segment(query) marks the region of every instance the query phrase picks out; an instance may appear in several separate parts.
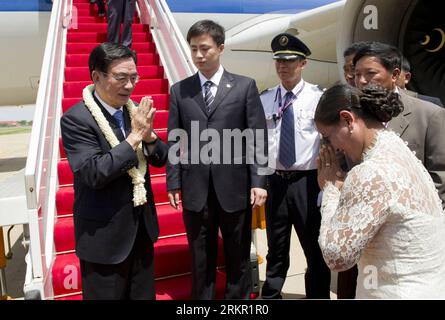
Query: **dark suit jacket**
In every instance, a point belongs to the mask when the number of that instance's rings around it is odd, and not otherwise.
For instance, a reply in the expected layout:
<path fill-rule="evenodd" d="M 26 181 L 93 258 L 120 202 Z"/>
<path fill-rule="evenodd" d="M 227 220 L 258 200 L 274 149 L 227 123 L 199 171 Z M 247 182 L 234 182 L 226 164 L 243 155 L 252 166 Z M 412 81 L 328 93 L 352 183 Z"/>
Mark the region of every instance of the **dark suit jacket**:
<path fill-rule="evenodd" d="M 183 207 L 188 210 L 197 212 L 202 210 L 207 200 L 210 178 L 211 178 L 219 201 L 225 212 L 233 212 L 245 209 L 249 206 L 250 198 L 250 189 L 254 187 L 266 188 L 265 176 L 258 174 L 258 168 L 267 166 L 266 162 L 260 165 L 256 158 L 254 163 L 247 163 L 245 142 L 243 143 L 242 154 L 237 159 L 242 164 L 235 164 L 235 155 L 232 148 L 230 159 L 230 164 L 223 164 L 223 155 L 219 154 L 220 164 L 206 164 L 200 161 L 196 164 L 191 163 L 191 154 L 201 151 L 208 142 L 200 142 L 198 137 L 191 137 L 194 130 L 199 134 L 205 129 L 212 129 L 219 134 L 221 147 L 224 129 L 238 129 L 242 131 L 247 128 L 264 130 L 264 141 L 260 143 L 256 142 L 256 147 L 267 157 L 267 138 L 265 117 L 255 81 L 249 78 L 237 75 L 224 71 L 212 106 L 212 112 L 207 114 L 198 73 L 173 85 L 171 89 L 168 128 L 170 134 L 173 129 L 182 128 L 187 132 L 188 164 L 175 164 L 167 163 L 167 184 L 168 190 L 182 189 L 182 195 Z M 199 129 L 192 129 L 192 121 L 197 128 L 199 123 Z M 170 147 L 178 140 L 168 142 Z M 196 148 L 192 144 L 196 144 Z"/>
<path fill-rule="evenodd" d="M 398 133 L 403 140 L 407 141 L 409 147 L 422 162 L 430 174 L 437 188 L 444 207 L 445 207 L 445 113 L 445 109 L 426 101 L 415 98 L 409 95 L 402 90 L 399 90 L 401 99 L 404 106 L 404 111 L 398 116 L 389 122 L 388 127 Z"/>
<path fill-rule="evenodd" d="M 430 102 L 437 105 L 441 107 L 444 107 L 441 101 L 438 97 L 429 96 L 420 94 L 414 91 L 408 90 L 404 90 L 404 92 L 408 94 L 410 96 L 415 97 L 422 100 Z M 399 90 L 401 90 L 400 88 Z"/>
<path fill-rule="evenodd" d="M 77 256 L 81 259 L 90 262 L 104 264 L 116 264 L 122 262 L 129 254 L 135 239 L 141 214 L 151 240 L 156 242 L 159 232 L 158 224 L 148 168 L 145 178 L 145 185 L 147 192 L 147 204 L 133 208 L 133 185 L 127 171 L 138 164 L 136 153 L 126 141 L 115 119 L 96 101 L 101 109 L 121 143 L 112 149 L 84 103 L 80 102 L 68 110 L 61 119 L 61 127 L 63 144 L 69 163 L 74 175 L 74 188 L 75 196 L 73 212 Z M 167 156 L 167 145 L 158 139 L 154 151 L 147 157 L 147 162 L 155 166 L 159 167 L 165 164 Z M 131 129 L 129 114 L 124 107 L 124 118 L 127 137 Z"/>

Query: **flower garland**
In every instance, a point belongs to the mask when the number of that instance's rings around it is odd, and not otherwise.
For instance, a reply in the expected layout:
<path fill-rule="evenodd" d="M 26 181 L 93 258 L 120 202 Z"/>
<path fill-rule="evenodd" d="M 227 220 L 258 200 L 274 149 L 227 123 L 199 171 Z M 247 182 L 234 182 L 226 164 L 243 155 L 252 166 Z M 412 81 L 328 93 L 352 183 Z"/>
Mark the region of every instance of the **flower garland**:
<path fill-rule="evenodd" d="M 126 172 L 132 177 L 133 189 L 133 199 L 134 207 L 142 205 L 147 202 L 145 185 L 144 187 L 145 179 L 144 179 L 147 169 L 147 163 L 142 148 L 142 143 L 140 143 L 137 148 L 136 152 L 139 163 L 138 168 L 133 167 Z M 94 89 L 94 85 L 88 85 L 83 90 L 83 99 L 86 106 L 89 110 L 111 147 L 112 149 L 120 143 L 110 126 L 108 121 L 95 101 L 92 94 Z M 129 112 L 131 120 L 136 107 L 130 98 L 125 106 Z"/>

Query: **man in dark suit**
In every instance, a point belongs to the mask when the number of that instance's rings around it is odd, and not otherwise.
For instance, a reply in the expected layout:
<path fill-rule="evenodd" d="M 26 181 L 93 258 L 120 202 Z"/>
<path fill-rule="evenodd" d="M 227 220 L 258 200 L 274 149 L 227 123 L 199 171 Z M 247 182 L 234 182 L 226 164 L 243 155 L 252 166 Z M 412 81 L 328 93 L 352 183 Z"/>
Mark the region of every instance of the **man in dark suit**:
<path fill-rule="evenodd" d="M 107 19 L 108 23 L 107 32 L 107 38 L 109 42 L 116 43 L 120 43 L 125 46 L 131 47 L 132 41 L 132 26 L 135 10 L 135 4 L 136 0 L 108 0 L 107 13 Z M 122 33 L 120 33 L 121 25 L 122 23 Z"/>
<path fill-rule="evenodd" d="M 89 63 L 90 74 L 94 84 L 85 88 L 83 94 L 83 100 L 68 110 L 61 119 L 61 128 L 63 143 L 69 163 L 74 175 L 74 222 L 76 253 L 80 260 L 84 299 L 154 299 L 153 243 L 157 240 L 159 230 L 147 163 L 159 167 L 165 164 L 167 156 L 167 145 L 158 139 L 152 127 L 155 110 L 149 97 L 144 97 L 137 108 L 129 98 L 139 78 L 136 67 L 136 54 L 127 47 L 109 43 L 105 43 L 96 47 L 90 54 Z"/>
<path fill-rule="evenodd" d="M 224 244 L 225 266 L 227 277 L 225 299 L 248 299 L 251 291 L 251 279 L 249 257 L 251 242 L 251 224 L 252 208 L 263 205 L 267 196 L 265 176 L 261 175 L 260 169 L 267 166 L 267 143 L 266 126 L 264 114 L 256 85 L 253 79 L 229 73 L 220 65 L 220 57 L 224 49 L 224 29 L 213 21 L 203 20 L 194 24 L 188 31 L 187 40 L 191 48 L 192 60 L 200 72 L 176 84 L 171 89 L 168 127 L 171 152 L 174 146 L 180 146 L 181 162 L 172 163 L 172 151 L 167 164 L 167 184 L 170 202 L 173 207 L 178 208 L 180 195 L 182 193 L 183 216 L 192 257 L 192 295 L 194 299 L 213 299 L 215 295 L 215 286 L 218 234 L 218 227 L 221 231 Z M 223 130 L 227 133 L 227 129 L 236 131 L 262 135 L 261 141 L 239 140 L 239 144 L 229 143 L 229 149 L 223 149 Z M 246 149 L 256 148 L 257 154 L 264 155 L 260 164 L 257 157 L 250 158 Z M 178 140 L 173 129 L 180 129 L 187 134 L 186 141 Z M 213 148 L 209 147 L 208 135 L 211 135 Z M 238 147 L 242 147 L 242 153 L 232 152 Z"/>
<path fill-rule="evenodd" d="M 420 94 L 414 91 L 408 90 L 406 87 L 409 83 L 412 77 L 411 71 L 411 67 L 409 62 L 406 58 L 402 56 L 401 68 L 400 75 L 396 83 L 397 86 L 402 89 L 405 90 L 404 92 L 409 95 L 435 104 L 441 107 L 444 107 L 441 101 L 438 97 L 436 97 Z"/>

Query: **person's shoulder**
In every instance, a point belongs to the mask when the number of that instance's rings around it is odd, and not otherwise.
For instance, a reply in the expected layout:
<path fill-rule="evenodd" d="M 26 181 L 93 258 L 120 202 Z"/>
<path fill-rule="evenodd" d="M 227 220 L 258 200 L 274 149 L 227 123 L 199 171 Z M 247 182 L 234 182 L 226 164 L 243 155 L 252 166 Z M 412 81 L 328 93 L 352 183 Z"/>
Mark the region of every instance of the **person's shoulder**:
<path fill-rule="evenodd" d="M 87 108 L 86 108 L 83 100 L 81 100 L 74 104 L 73 106 L 69 107 L 67 111 L 66 110 L 62 116 L 62 118 L 70 117 L 78 115 L 80 115 L 86 111 L 87 111 Z"/>
<path fill-rule="evenodd" d="M 305 82 L 305 88 L 308 92 L 315 93 L 320 95 L 326 90 L 319 85 L 310 83 L 306 81 Z"/>
<path fill-rule="evenodd" d="M 193 82 L 194 78 L 195 80 L 197 76 L 197 74 L 194 74 L 190 76 L 174 83 L 172 86 L 173 87 L 177 87 L 190 82 Z"/>
<path fill-rule="evenodd" d="M 441 101 L 438 97 L 430 96 L 426 95 L 418 94 L 418 98 L 425 101 L 428 101 L 440 107 L 444 107 Z"/>
<path fill-rule="evenodd" d="M 255 80 L 253 78 L 246 76 L 234 73 L 232 73 L 226 70 L 224 70 L 225 76 L 234 80 L 239 83 L 246 83 L 255 82 Z"/>
<path fill-rule="evenodd" d="M 400 93 L 401 100 L 405 107 L 409 108 L 409 110 L 404 110 L 406 111 L 410 111 L 414 113 L 421 114 L 421 113 L 430 114 L 434 114 L 442 112 L 445 112 L 445 109 L 431 102 L 424 100 L 421 99 L 417 97 L 414 97 L 402 91 Z"/>
<path fill-rule="evenodd" d="M 278 86 L 279 85 L 272 87 L 264 89 L 264 90 L 260 92 L 260 96 L 266 96 L 274 93 L 276 90 Z"/>
<path fill-rule="evenodd" d="M 270 88 L 267 88 L 260 92 L 260 99 L 263 101 L 270 101 L 267 99 L 274 99 L 275 97 L 276 92 L 278 85 Z"/>

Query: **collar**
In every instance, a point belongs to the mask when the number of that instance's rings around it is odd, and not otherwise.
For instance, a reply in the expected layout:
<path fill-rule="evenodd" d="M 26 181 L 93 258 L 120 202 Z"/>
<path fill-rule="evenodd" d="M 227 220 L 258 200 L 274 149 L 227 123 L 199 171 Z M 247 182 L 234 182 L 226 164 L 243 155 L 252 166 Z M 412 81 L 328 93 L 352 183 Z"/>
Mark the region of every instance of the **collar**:
<path fill-rule="evenodd" d="M 98 92 L 94 91 L 94 95 L 99 101 L 105 109 L 109 112 L 112 117 L 116 111 L 121 110 L 123 113 L 123 106 L 118 109 L 115 108 L 109 105 L 103 101 L 97 93 Z"/>
<path fill-rule="evenodd" d="M 203 86 L 205 82 L 210 81 L 211 81 L 218 87 L 221 80 L 222 76 L 224 72 L 224 68 L 220 65 L 217 71 L 212 77 L 211 79 L 207 79 L 200 71 L 198 71 L 201 87 Z"/>
<path fill-rule="evenodd" d="M 294 95 L 296 95 L 301 89 L 304 83 L 304 80 L 302 79 L 298 82 L 296 86 L 291 90 Z M 281 93 L 283 100 L 288 90 L 281 84 L 283 83 L 280 83 Z"/>

